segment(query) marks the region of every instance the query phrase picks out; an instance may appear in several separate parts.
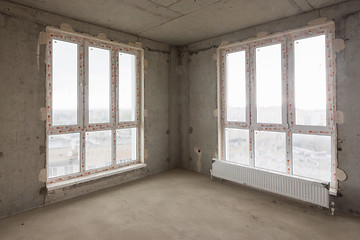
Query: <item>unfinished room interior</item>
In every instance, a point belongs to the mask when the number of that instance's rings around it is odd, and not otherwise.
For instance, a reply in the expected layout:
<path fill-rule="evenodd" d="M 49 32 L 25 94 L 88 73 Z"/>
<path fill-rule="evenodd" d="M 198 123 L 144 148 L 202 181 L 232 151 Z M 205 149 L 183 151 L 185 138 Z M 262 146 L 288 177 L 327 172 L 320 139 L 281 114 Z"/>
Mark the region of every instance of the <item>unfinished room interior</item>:
<path fill-rule="evenodd" d="M 0 240 L 65 239 L 207 239 L 360 239 L 360 0 L 55 0 L 0 0 Z"/>

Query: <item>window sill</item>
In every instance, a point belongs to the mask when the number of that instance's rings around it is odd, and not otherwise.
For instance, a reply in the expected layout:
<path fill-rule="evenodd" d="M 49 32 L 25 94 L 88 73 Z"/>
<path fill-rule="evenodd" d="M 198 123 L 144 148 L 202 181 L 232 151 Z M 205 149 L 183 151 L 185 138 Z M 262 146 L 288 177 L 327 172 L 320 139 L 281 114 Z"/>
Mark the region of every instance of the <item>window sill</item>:
<path fill-rule="evenodd" d="M 141 163 L 129 166 L 111 170 L 104 172 L 95 173 L 90 175 L 72 179 L 54 183 L 48 184 L 47 185 L 47 190 L 50 191 L 78 184 L 106 177 L 122 173 L 127 172 L 138 169 L 145 168 L 147 164 Z"/>

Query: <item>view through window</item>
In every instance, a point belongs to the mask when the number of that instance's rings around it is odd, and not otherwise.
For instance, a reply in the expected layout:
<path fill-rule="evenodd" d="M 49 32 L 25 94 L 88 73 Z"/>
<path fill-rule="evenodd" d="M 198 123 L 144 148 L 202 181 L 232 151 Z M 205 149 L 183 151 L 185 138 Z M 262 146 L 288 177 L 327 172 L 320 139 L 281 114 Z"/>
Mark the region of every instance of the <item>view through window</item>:
<path fill-rule="evenodd" d="M 334 98 L 334 78 L 332 45 L 333 39 L 333 24 L 328 24 L 323 26 L 270 36 L 265 38 L 227 46 L 219 48 L 220 69 L 220 121 L 221 129 L 220 136 L 222 158 L 228 161 L 260 169 L 308 178 L 330 183 L 336 181 L 334 169 L 336 153 L 335 145 Z"/>
<path fill-rule="evenodd" d="M 141 149 L 140 133 L 141 115 L 141 63 L 143 54 L 142 49 L 95 39 L 54 30 L 48 31 L 47 66 L 48 75 L 47 84 L 47 105 L 48 109 L 47 124 L 47 166 L 49 183 L 109 170 L 138 163 Z"/>

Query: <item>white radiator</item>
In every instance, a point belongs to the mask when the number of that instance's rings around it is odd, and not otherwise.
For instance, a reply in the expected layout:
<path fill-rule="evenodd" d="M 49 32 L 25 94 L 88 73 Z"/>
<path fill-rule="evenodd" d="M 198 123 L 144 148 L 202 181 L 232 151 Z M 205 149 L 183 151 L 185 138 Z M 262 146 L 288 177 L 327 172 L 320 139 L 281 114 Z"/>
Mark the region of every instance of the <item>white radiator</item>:
<path fill-rule="evenodd" d="M 269 172 L 253 168 L 245 167 L 224 161 L 213 159 L 212 164 L 211 176 L 213 176 L 222 179 L 231 181 L 249 186 L 274 193 L 297 199 L 317 205 L 329 208 L 329 191 L 326 184 L 321 183 L 288 176 Z"/>

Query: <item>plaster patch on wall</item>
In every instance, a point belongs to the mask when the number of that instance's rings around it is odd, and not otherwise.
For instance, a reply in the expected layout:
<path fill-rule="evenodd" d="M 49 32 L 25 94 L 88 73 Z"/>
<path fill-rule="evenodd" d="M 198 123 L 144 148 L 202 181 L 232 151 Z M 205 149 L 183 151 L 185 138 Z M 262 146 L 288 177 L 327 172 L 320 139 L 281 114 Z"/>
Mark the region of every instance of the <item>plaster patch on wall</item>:
<path fill-rule="evenodd" d="M 144 59 L 144 67 L 147 68 L 148 66 L 148 60 L 146 59 Z"/>
<path fill-rule="evenodd" d="M 148 159 L 148 149 L 144 149 L 144 159 Z"/>
<path fill-rule="evenodd" d="M 197 172 L 201 172 L 201 162 L 202 152 L 200 148 L 196 147 L 194 147 L 194 151 L 197 156 L 196 167 Z"/>
<path fill-rule="evenodd" d="M 43 183 L 46 182 L 47 178 L 47 175 L 46 168 L 45 168 L 41 169 L 41 170 L 38 177 L 39 181 Z"/>
<path fill-rule="evenodd" d="M 80 34 L 86 37 L 95 37 L 87 33 L 82 33 Z"/>
<path fill-rule="evenodd" d="M 40 45 L 44 45 L 47 44 L 47 36 L 46 32 L 40 31 L 42 32 L 39 32 L 38 42 Z"/>
<path fill-rule="evenodd" d="M 47 44 L 47 36 L 46 32 L 40 31 L 42 32 L 39 32 L 38 40 L 37 51 L 37 69 L 39 72 L 40 68 L 40 45 L 44 45 Z"/>
<path fill-rule="evenodd" d="M 37 47 L 37 69 L 39 72 L 40 68 L 40 45 L 38 42 Z"/>
<path fill-rule="evenodd" d="M 47 111 L 45 107 L 41 107 L 43 108 L 40 108 L 39 113 L 39 118 L 41 121 L 45 121 L 47 117 Z"/>
<path fill-rule="evenodd" d="M 214 158 L 217 159 L 218 159 L 218 152 L 217 150 L 214 154 Z"/>
<path fill-rule="evenodd" d="M 338 124 L 343 124 L 344 122 L 344 115 L 342 111 L 336 111 L 335 114 L 335 122 Z"/>
<path fill-rule="evenodd" d="M 74 29 L 71 27 L 72 26 L 66 23 L 63 23 L 60 25 L 60 29 L 66 31 L 75 33 Z"/>
<path fill-rule="evenodd" d="M 346 173 L 341 169 L 337 168 L 336 171 L 336 177 L 338 181 L 345 181 L 347 177 Z"/>
<path fill-rule="evenodd" d="M 134 45 L 135 47 L 142 48 L 142 43 L 138 42 L 137 41 Z"/>
<path fill-rule="evenodd" d="M 217 54 L 216 53 L 212 55 L 212 58 L 213 60 L 217 60 Z"/>
<path fill-rule="evenodd" d="M 270 35 L 272 35 L 276 36 L 277 35 L 281 35 L 285 33 L 287 31 L 283 32 L 275 32 Z"/>
<path fill-rule="evenodd" d="M 147 117 L 148 113 L 148 110 L 146 109 L 144 109 L 144 117 Z"/>
<path fill-rule="evenodd" d="M 222 43 L 218 46 L 221 47 L 228 45 L 230 43 L 228 41 L 225 41 L 221 42 Z"/>
<path fill-rule="evenodd" d="M 104 40 L 109 40 L 106 35 L 105 33 L 99 33 L 97 36 L 97 38 Z"/>
<path fill-rule="evenodd" d="M 314 26 L 322 24 L 326 22 L 327 20 L 327 18 L 326 17 L 322 17 L 320 18 L 319 18 L 312 20 L 307 23 L 308 26 Z"/>
<path fill-rule="evenodd" d="M 127 45 L 131 46 L 135 46 L 135 44 L 131 42 L 128 42 Z"/>
<path fill-rule="evenodd" d="M 258 38 L 262 38 L 267 36 L 269 33 L 267 32 L 261 32 L 257 33 L 256 37 Z"/>
<path fill-rule="evenodd" d="M 213 115 L 216 119 L 218 116 L 218 109 L 215 109 L 213 112 Z"/>
<path fill-rule="evenodd" d="M 344 49 L 345 49 L 345 43 L 343 39 L 335 39 L 334 41 L 334 45 L 333 47 L 335 52 L 339 52 Z"/>

